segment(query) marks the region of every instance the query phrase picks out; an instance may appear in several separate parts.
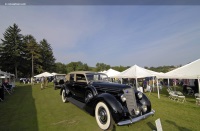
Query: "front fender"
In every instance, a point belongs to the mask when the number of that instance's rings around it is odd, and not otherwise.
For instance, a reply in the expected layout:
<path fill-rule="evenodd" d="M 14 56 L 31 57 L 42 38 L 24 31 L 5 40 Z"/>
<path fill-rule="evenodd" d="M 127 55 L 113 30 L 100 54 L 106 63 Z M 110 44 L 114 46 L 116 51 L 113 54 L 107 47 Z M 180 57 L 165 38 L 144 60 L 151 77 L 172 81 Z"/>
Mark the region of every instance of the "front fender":
<path fill-rule="evenodd" d="M 63 86 L 61 86 L 60 91 L 60 95 L 62 95 L 63 88 L 64 90 L 66 88 L 66 84 L 63 84 Z"/>
<path fill-rule="evenodd" d="M 143 95 L 142 99 L 138 100 L 139 103 L 142 107 L 142 105 L 146 105 L 147 107 L 147 113 L 151 111 L 151 103 L 148 97 L 143 93 Z M 136 91 L 135 94 L 136 95 L 139 91 Z"/>
<path fill-rule="evenodd" d="M 124 113 L 123 107 L 119 101 L 112 95 L 108 93 L 103 93 L 99 95 L 97 97 L 96 95 L 95 101 L 93 105 L 93 109 L 95 110 L 95 108 L 98 102 L 102 101 L 103 102 L 107 105 L 110 111 L 115 122 L 118 122 L 122 117 Z"/>

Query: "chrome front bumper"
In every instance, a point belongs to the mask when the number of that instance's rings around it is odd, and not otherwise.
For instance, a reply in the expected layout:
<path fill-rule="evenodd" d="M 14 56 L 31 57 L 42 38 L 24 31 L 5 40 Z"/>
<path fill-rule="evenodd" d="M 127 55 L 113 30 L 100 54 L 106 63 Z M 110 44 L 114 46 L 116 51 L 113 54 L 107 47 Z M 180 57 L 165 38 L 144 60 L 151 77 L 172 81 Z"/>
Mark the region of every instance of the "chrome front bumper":
<path fill-rule="evenodd" d="M 145 119 L 150 116 L 154 115 L 155 111 L 153 109 L 152 111 L 148 113 L 141 116 L 139 116 L 135 118 L 130 119 L 118 122 L 117 125 L 122 126 L 122 125 L 126 125 L 138 122 L 139 121 Z"/>

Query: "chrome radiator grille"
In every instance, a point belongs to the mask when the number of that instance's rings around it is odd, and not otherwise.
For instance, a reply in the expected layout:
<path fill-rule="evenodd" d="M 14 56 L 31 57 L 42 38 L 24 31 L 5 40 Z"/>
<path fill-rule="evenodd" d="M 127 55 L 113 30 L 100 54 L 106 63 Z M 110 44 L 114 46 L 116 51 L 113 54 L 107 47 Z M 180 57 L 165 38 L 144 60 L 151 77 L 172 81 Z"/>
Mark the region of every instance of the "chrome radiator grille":
<path fill-rule="evenodd" d="M 126 102 L 128 110 L 131 115 L 134 115 L 134 111 L 137 109 L 137 105 L 135 95 L 134 89 L 133 88 L 129 88 L 122 91 L 124 91 L 124 94 L 126 98 Z"/>

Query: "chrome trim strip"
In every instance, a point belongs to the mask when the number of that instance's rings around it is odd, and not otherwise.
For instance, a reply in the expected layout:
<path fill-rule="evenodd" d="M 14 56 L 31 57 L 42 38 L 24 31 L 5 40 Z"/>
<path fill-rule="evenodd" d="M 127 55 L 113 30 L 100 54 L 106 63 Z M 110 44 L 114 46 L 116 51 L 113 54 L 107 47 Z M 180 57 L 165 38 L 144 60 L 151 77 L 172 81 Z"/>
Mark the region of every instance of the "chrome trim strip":
<path fill-rule="evenodd" d="M 155 114 L 155 110 L 152 109 L 152 111 L 148 113 L 141 116 L 139 116 L 135 118 L 130 119 L 118 122 L 117 125 L 122 126 L 122 125 L 126 125 L 130 124 L 135 123 L 143 119 L 147 119 L 146 118 Z"/>

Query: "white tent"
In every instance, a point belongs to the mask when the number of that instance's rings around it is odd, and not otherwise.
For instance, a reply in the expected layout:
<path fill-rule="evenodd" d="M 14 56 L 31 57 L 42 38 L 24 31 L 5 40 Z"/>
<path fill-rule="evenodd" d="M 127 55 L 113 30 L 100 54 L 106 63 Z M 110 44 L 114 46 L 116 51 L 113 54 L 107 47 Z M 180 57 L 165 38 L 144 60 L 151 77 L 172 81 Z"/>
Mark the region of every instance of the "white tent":
<path fill-rule="evenodd" d="M 165 74 L 167 78 L 180 78 L 185 79 L 183 78 L 188 79 L 198 79 L 196 78 L 200 77 L 200 59 L 197 60 L 183 66 L 178 68 L 166 73 Z"/>
<path fill-rule="evenodd" d="M 10 78 L 15 76 L 15 75 L 10 73 L 4 72 L 0 70 L 0 78 Z"/>
<path fill-rule="evenodd" d="M 112 77 L 120 74 L 120 72 L 112 69 L 107 70 L 106 72 L 104 72 L 108 77 Z"/>
<path fill-rule="evenodd" d="M 122 72 L 118 75 L 112 77 L 121 78 L 135 78 L 136 80 L 136 88 L 138 84 L 137 79 L 138 78 L 143 78 L 153 76 L 148 70 L 143 68 L 136 65 L 133 66 Z"/>
<path fill-rule="evenodd" d="M 0 70 L 0 78 L 8 78 L 8 77 L 7 73 Z"/>
<path fill-rule="evenodd" d="M 105 69 L 104 71 L 100 71 L 99 73 L 103 73 L 107 72 Z"/>
<path fill-rule="evenodd" d="M 122 78 L 141 78 L 153 76 L 154 75 L 150 73 L 149 70 L 143 68 L 136 65 L 133 66 L 122 72 L 118 75 L 117 75 L 113 77 Z"/>
<path fill-rule="evenodd" d="M 166 77 L 165 73 L 152 71 L 150 70 L 146 70 L 148 71 L 154 76 L 156 76 L 158 78 L 166 78 Z"/>
<path fill-rule="evenodd" d="M 200 79 L 199 81 L 200 77 L 200 59 L 197 60 L 183 66 L 173 70 L 169 72 L 165 73 L 167 79 L 168 78 L 173 78 L 188 79 L 198 79 L 199 87 L 199 92 L 200 90 Z"/>
<path fill-rule="evenodd" d="M 137 85 L 137 78 L 142 78 L 156 76 L 156 78 L 162 78 L 164 77 L 164 73 L 160 73 L 156 72 L 140 67 L 136 65 L 135 65 L 131 67 L 119 74 L 119 75 L 113 77 L 122 78 L 135 78 L 136 80 L 136 87 Z M 158 82 L 157 81 L 158 98 L 160 98 L 159 90 L 158 86 Z"/>
<path fill-rule="evenodd" d="M 33 77 L 44 77 L 42 76 L 47 77 L 53 76 L 51 73 L 47 72 L 42 72 L 44 73 L 39 74 Z"/>
<path fill-rule="evenodd" d="M 50 73 L 55 76 L 55 75 L 59 73 L 52 72 L 54 73 Z"/>
<path fill-rule="evenodd" d="M 60 75 L 64 76 L 67 74 L 61 74 L 53 72 L 54 73 L 50 73 L 54 76 L 62 76 Z"/>
<path fill-rule="evenodd" d="M 157 87 L 158 94 L 158 98 L 160 98 L 159 90 L 159 86 L 158 85 L 159 85 L 158 80 L 160 78 L 166 78 L 166 77 L 165 73 L 152 71 L 150 70 L 146 70 L 148 71 L 154 76 L 156 77 L 157 81 L 156 79 L 157 83 Z M 154 86 L 154 77 L 153 78 L 153 88 Z"/>

